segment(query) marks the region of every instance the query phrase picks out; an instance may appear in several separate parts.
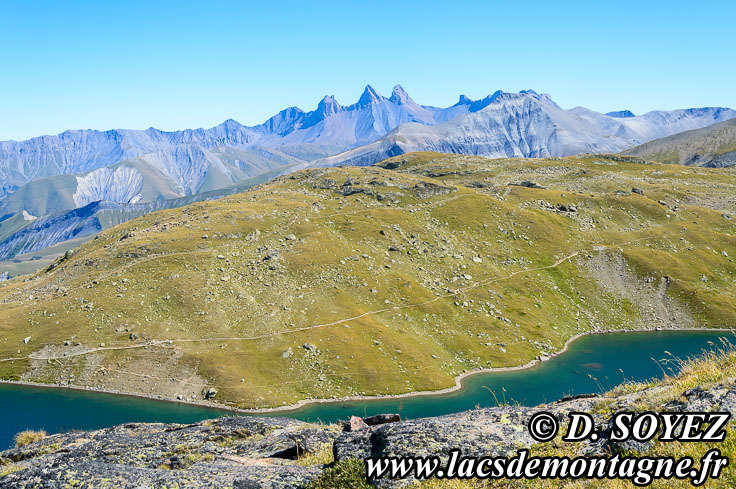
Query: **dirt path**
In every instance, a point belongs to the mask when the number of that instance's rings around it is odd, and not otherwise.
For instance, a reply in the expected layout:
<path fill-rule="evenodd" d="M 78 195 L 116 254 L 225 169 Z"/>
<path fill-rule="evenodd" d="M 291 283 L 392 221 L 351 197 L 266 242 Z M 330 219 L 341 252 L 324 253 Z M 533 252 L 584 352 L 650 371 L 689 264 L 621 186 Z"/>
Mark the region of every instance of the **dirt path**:
<path fill-rule="evenodd" d="M 102 351 L 106 351 L 136 349 L 148 347 L 163 347 L 168 348 L 175 343 L 186 343 L 224 341 L 248 341 L 257 340 L 279 335 L 289 334 L 333 326 L 357 320 L 365 317 L 393 311 L 419 307 L 452 297 L 460 293 L 495 282 L 509 279 L 517 275 L 554 268 L 578 255 L 581 251 L 576 251 L 560 259 L 551 265 L 516 271 L 506 276 L 491 278 L 457 289 L 453 292 L 438 296 L 423 302 L 383 308 L 330 322 L 318 324 L 246 337 L 220 337 L 193 339 L 163 340 L 152 340 L 145 343 L 116 347 L 98 347 L 64 355 L 31 355 L 1 359 L 0 362 L 23 360 L 58 360 L 76 357 Z"/>
<path fill-rule="evenodd" d="M 32 354 L 25 356 L 0 359 L 0 362 L 14 361 L 19 360 L 59 360 L 66 359 L 89 354 L 102 351 L 124 350 L 144 348 L 152 346 L 157 347 L 169 347 L 171 341 L 167 340 L 152 340 L 145 343 L 125 346 L 113 347 L 98 347 L 86 349 L 78 352 L 70 353 L 59 355 L 36 355 Z"/>
<path fill-rule="evenodd" d="M 93 280 L 96 281 L 105 280 L 111 276 L 147 262 L 163 258 L 183 256 L 212 252 L 211 248 L 165 253 L 153 254 L 140 258 L 111 270 L 106 271 L 96 276 Z M 410 209 L 421 210 L 437 207 L 459 198 L 471 195 L 466 193 L 459 193 L 450 197 L 413 207 Z M 23 305 L 25 301 L 19 300 L 7 300 L 9 299 L 28 292 L 36 286 L 36 284 L 30 283 L 21 289 L 15 291 L 8 296 L 8 299 L 2 301 L 3 304 L 8 304 Z M 309 216 L 313 220 L 327 220 L 337 217 L 361 214 L 371 210 L 371 208 L 347 212 L 337 213 L 325 215 Z M 279 230 L 287 230 L 299 217 L 295 214 L 289 221 L 278 226 Z M 57 268 L 48 273 L 44 278 L 48 281 L 52 279 L 61 269 Z M 92 280 L 79 285 L 82 287 L 92 284 Z"/>
<path fill-rule="evenodd" d="M 123 350 L 150 347 L 172 348 L 172 344 L 214 342 L 219 341 L 252 341 L 280 335 L 291 334 L 343 324 L 363 318 L 388 312 L 420 307 L 445 299 L 450 298 L 467 291 L 493 283 L 510 279 L 518 275 L 555 268 L 581 254 L 590 251 L 585 249 L 575 251 L 566 256 L 560 258 L 550 265 L 515 271 L 507 275 L 499 277 L 492 277 L 457 289 L 453 292 L 440 295 L 428 300 L 416 303 L 387 307 L 363 313 L 358 315 L 329 322 L 316 324 L 302 327 L 250 336 L 238 337 L 219 337 L 192 339 L 155 340 L 140 344 L 116 347 L 99 347 L 65 355 L 43 356 L 32 355 L 0 359 L 0 362 L 20 360 L 55 360 L 66 359 L 102 351 Z M 650 239 L 645 237 L 640 239 L 613 245 L 595 245 L 594 247 L 613 248 Z"/>

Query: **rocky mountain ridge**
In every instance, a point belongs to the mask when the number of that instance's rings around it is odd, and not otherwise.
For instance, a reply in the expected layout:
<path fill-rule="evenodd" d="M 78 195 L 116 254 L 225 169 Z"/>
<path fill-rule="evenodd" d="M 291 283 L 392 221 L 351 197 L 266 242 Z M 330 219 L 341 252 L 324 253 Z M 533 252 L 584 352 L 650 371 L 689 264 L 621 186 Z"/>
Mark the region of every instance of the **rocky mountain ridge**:
<path fill-rule="evenodd" d="M 539 95 L 532 91 L 525 91 L 518 94 L 496 93 L 481 110 L 460 115 L 446 122 L 432 126 L 413 123 L 402 124 L 382 138 L 372 143 L 295 167 L 318 167 L 344 165 L 370 165 L 386 158 L 414 151 L 431 151 L 475 155 L 494 158 L 515 157 L 537 157 L 564 156 L 583 153 L 615 153 L 644 141 L 709 125 L 736 117 L 736 111 L 722 108 L 709 108 L 651 112 L 640 116 L 605 115 L 580 107 L 564 111 L 546 95 Z"/>

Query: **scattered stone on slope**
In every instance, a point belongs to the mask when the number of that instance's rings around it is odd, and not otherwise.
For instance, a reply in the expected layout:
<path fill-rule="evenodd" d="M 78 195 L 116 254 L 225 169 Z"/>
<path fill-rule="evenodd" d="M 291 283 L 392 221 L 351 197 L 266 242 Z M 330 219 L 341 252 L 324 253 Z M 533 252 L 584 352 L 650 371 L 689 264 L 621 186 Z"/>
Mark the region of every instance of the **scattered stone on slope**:
<path fill-rule="evenodd" d="M 540 189 L 544 189 L 548 188 L 540 185 L 535 182 L 527 180 L 516 183 L 509 183 L 510 186 L 519 186 L 529 188 Z"/>

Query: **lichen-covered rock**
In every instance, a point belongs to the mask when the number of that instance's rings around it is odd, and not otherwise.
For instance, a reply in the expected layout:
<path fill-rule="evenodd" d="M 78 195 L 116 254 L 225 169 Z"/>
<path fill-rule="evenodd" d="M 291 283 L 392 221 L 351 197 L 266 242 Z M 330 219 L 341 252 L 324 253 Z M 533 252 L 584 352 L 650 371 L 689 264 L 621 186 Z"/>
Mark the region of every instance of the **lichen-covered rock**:
<path fill-rule="evenodd" d="M 0 479 L 0 488 L 55 488 L 75 485 L 76 481 L 84 481 L 86 487 L 142 487 L 216 488 L 231 487 L 281 489 L 302 487 L 322 471 L 322 465 L 302 466 L 294 462 L 298 455 L 330 448 L 338 433 L 334 428 L 314 425 L 286 418 L 232 417 L 205 421 L 190 425 L 174 425 L 133 423 L 91 432 L 77 432 L 53 435 L 33 444 L 0 453 L 3 463 L 13 463 L 13 472 Z"/>
<path fill-rule="evenodd" d="M 733 382 L 727 382 L 706 389 L 700 386 L 695 387 L 684 392 L 681 399 L 667 404 L 666 409 L 673 411 L 707 412 L 710 411 L 727 411 L 736 414 L 736 384 Z"/>
<path fill-rule="evenodd" d="M 437 417 L 416 419 L 370 427 L 361 431 L 341 434 L 335 443 L 335 459 L 393 456 L 439 456 L 446 459 L 450 450 L 459 449 L 466 456 L 494 456 L 510 454 L 519 448 L 528 447 L 534 443 L 527 429 L 530 416 L 541 409 L 540 407 L 503 406 L 475 410 Z M 561 422 L 570 411 L 588 410 L 598 398 L 581 398 L 548 405 L 542 408 L 556 415 Z"/>

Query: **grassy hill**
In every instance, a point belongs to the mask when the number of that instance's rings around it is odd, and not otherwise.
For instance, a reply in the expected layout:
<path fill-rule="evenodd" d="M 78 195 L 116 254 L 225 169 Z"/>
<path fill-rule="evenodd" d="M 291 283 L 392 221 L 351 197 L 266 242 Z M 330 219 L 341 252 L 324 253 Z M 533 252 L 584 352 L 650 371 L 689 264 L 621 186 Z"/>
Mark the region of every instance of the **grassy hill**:
<path fill-rule="evenodd" d="M 682 132 L 668 137 L 654 140 L 624 151 L 624 154 L 650 159 L 665 163 L 694 166 L 723 167 L 736 165 L 736 118 L 727 121 L 711 125 L 704 128 Z"/>
<path fill-rule="evenodd" d="M 449 387 L 457 374 L 480 367 L 518 365 L 558 350 L 573 334 L 604 329 L 703 326 L 733 326 L 736 317 L 734 195 L 736 176 L 733 170 L 673 167 L 620 156 L 492 160 L 473 156 L 415 153 L 389 159 L 374 167 L 304 170 L 222 199 L 156 212 L 104 231 L 45 270 L 0 284 L 0 377 L 9 379 L 77 385 L 173 398 L 202 399 L 204 389 L 217 389 L 214 401 L 246 407 L 273 407 L 304 399 L 397 393 Z"/>

